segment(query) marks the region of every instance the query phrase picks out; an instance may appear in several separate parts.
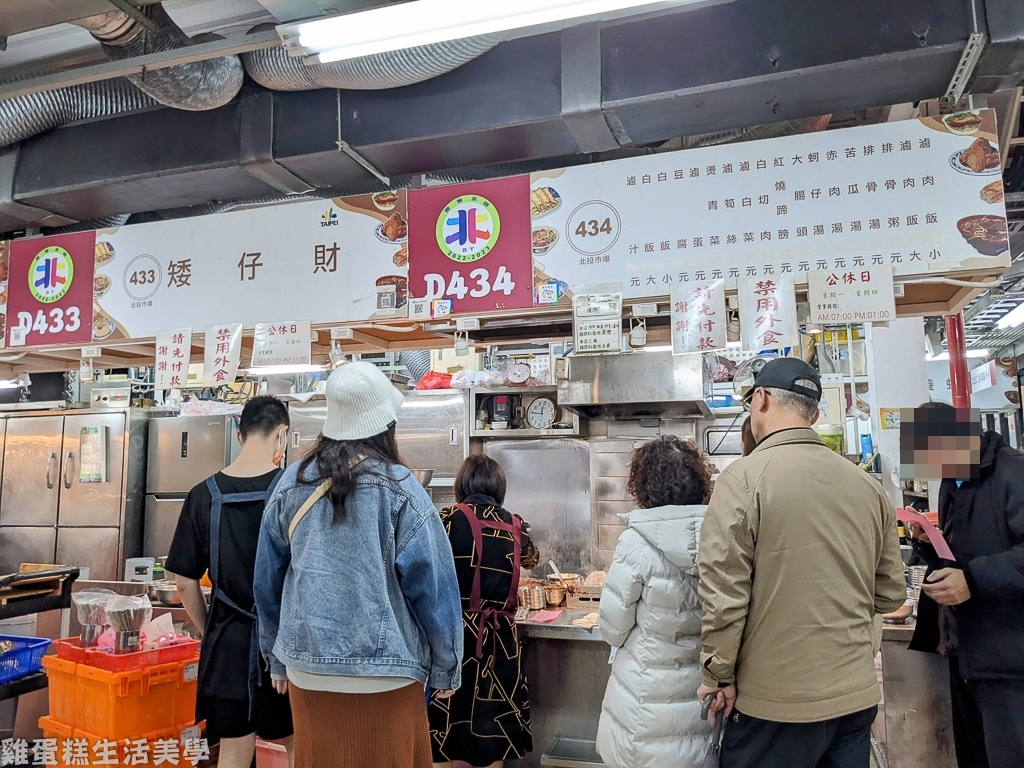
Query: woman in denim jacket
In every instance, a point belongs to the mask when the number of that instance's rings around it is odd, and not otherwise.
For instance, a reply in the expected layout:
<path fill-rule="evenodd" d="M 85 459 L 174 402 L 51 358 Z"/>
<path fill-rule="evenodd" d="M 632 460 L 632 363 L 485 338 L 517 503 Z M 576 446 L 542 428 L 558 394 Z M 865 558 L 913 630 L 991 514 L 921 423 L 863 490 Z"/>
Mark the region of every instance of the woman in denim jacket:
<path fill-rule="evenodd" d="M 427 494 L 398 457 L 394 424 L 403 396 L 370 362 L 347 363 L 331 375 L 326 389 L 328 416 L 317 446 L 309 456 L 288 468 L 264 514 L 256 565 L 255 591 L 260 627 L 260 647 L 268 659 L 277 689 L 290 691 L 295 731 L 296 768 L 430 768 L 431 754 L 423 684 L 435 689 L 435 696 L 450 696 L 459 685 L 463 650 L 461 602 L 452 553 L 444 527 Z"/>

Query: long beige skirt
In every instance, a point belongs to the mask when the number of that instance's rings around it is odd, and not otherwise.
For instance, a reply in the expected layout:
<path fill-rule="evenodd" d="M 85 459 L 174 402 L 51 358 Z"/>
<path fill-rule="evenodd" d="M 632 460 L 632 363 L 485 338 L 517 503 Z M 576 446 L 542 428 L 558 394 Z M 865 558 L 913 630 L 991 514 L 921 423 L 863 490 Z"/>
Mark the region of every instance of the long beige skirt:
<path fill-rule="evenodd" d="M 349 694 L 309 691 L 290 685 L 289 689 L 294 725 L 295 768 L 432 768 L 432 759 L 423 686 L 412 684 L 393 691 L 376 694 Z"/>

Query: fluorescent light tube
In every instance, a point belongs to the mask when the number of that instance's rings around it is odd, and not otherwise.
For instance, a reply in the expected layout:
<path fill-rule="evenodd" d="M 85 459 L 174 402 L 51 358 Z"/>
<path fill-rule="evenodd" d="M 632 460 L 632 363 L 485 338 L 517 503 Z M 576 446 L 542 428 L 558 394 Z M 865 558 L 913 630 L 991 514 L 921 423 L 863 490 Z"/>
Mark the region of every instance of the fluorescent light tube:
<path fill-rule="evenodd" d="M 515 30 L 545 31 L 590 20 L 602 20 L 694 3 L 703 0 L 516 0 L 512 2 L 468 2 L 464 0 L 416 0 L 347 14 L 277 27 L 277 31 L 289 53 L 294 56 L 315 55 L 318 63 L 328 63 L 466 38 L 509 33 Z"/>
<path fill-rule="evenodd" d="M 322 365 L 282 365 L 278 366 L 272 366 L 252 367 L 244 370 L 243 373 L 253 376 L 286 375 L 324 372 L 327 368 Z"/>
<path fill-rule="evenodd" d="M 998 321 L 996 326 L 1000 330 L 1005 330 L 1018 327 L 1024 322 L 1024 302 L 1016 307 Z"/>
<path fill-rule="evenodd" d="M 981 349 L 977 350 L 967 350 L 966 357 L 970 359 L 975 359 L 988 357 L 990 350 L 986 349 Z M 949 352 L 943 352 L 938 355 L 925 357 L 927 362 L 944 361 L 949 361 Z"/>

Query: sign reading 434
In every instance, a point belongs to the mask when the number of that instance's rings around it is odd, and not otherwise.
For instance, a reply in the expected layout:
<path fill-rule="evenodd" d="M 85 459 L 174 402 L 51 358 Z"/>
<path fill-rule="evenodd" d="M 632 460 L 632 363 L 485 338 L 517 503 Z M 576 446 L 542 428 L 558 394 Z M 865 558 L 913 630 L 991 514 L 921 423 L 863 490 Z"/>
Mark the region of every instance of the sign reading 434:
<path fill-rule="evenodd" d="M 9 268 L 6 342 L 8 347 L 89 343 L 93 337 L 93 291 L 95 256 L 95 232 L 84 232 L 43 238 L 17 240 L 11 243 Z"/>

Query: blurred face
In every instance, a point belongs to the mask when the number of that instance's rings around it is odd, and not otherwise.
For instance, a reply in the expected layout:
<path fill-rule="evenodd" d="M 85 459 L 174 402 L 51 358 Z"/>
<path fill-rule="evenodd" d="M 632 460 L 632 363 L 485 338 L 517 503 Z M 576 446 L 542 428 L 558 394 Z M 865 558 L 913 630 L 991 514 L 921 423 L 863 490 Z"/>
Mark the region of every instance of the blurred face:
<path fill-rule="evenodd" d="M 901 478 L 908 480 L 955 479 L 966 480 L 979 477 L 981 457 L 981 436 L 980 413 L 971 409 L 905 409 L 901 414 Z"/>

